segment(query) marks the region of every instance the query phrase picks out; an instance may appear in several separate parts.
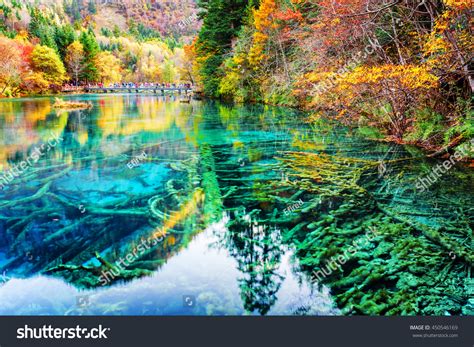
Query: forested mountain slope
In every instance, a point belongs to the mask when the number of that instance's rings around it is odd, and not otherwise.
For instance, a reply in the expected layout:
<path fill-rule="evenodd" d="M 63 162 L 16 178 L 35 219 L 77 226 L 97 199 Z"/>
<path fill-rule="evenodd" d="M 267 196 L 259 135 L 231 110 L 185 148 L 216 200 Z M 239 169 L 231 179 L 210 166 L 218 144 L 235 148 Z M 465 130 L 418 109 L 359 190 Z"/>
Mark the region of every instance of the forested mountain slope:
<path fill-rule="evenodd" d="M 242 102 L 252 101 L 296 106 L 314 111 L 314 118 L 328 116 L 349 125 L 355 125 L 380 137 L 401 143 L 413 143 L 431 149 L 451 149 L 474 137 L 473 110 L 474 75 L 473 0 L 439 0 L 422 2 L 369 0 L 280 0 L 240 1 L 209 0 L 199 2 L 204 14 L 203 26 L 196 41 L 185 50 L 194 61 L 194 71 L 206 95 Z"/>
<path fill-rule="evenodd" d="M 19 96 L 29 94 L 49 93 L 60 90 L 66 84 L 81 85 L 93 83 L 121 83 L 125 82 L 144 83 L 167 83 L 190 82 L 190 75 L 184 60 L 183 44 L 191 41 L 200 25 L 194 0 L 176 0 L 163 2 L 153 1 L 109 0 L 5 0 L 0 3 L 0 59 L 6 63 L 0 67 L 0 96 Z"/>

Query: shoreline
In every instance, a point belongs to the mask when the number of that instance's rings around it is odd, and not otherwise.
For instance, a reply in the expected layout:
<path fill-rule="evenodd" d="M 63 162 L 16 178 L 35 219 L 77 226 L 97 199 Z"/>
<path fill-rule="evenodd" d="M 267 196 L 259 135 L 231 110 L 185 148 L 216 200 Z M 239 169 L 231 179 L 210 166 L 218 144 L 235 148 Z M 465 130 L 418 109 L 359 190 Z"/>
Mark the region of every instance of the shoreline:
<path fill-rule="evenodd" d="M 463 138 L 458 137 L 449 144 L 442 147 L 436 147 L 424 145 L 418 142 L 410 141 L 405 141 L 393 138 L 389 136 L 385 136 L 382 138 L 378 138 L 364 137 L 366 140 L 390 143 L 407 146 L 413 146 L 420 149 L 424 152 L 426 158 L 432 158 L 441 160 L 447 158 L 454 153 L 454 149 L 458 146 L 468 143 L 474 139 L 468 139 L 463 142 Z M 199 94 L 199 99 L 192 99 L 198 101 L 218 101 L 226 103 L 230 105 L 243 105 L 247 104 L 262 105 L 266 105 L 274 107 L 284 107 L 289 108 L 306 113 L 312 113 L 314 110 L 295 105 L 287 104 L 277 104 L 263 101 L 259 102 L 255 101 L 251 101 L 244 103 L 209 97 Z M 82 92 L 47 94 L 26 95 L 18 97 L 0 97 L 0 102 L 3 100 L 15 100 L 25 98 L 42 98 L 63 97 L 89 95 L 97 95 L 108 94 L 112 95 L 121 94 L 139 94 L 159 96 L 164 96 L 151 93 L 92 93 L 83 91 Z M 474 157 L 465 156 L 459 162 L 466 165 L 470 168 L 474 168 Z M 358 127 L 345 124 L 338 122 L 341 125 L 347 126 L 350 130 L 357 131 Z M 327 116 L 323 116 L 324 119 L 332 122 L 334 121 Z M 377 130 L 381 130 L 375 127 L 369 127 Z"/>
<path fill-rule="evenodd" d="M 413 141 L 405 141 L 393 138 L 389 136 L 384 136 L 384 138 L 375 138 L 365 137 L 366 140 L 390 143 L 407 146 L 413 146 L 422 150 L 427 158 L 445 159 L 454 153 L 451 151 L 458 145 L 466 144 L 470 142 L 474 141 L 474 138 L 468 139 L 461 143 L 462 139 L 455 138 L 456 144 L 452 142 L 446 146 L 440 147 L 435 147 L 421 144 L 421 143 Z M 204 99 L 221 101 L 221 102 L 225 101 L 232 105 L 258 104 L 276 107 L 285 107 L 307 113 L 313 112 L 315 110 L 302 107 L 302 106 L 286 104 L 278 104 L 267 102 L 263 102 L 250 101 L 243 103 L 232 101 L 227 101 L 216 98 L 204 97 Z M 469 167 L 474 169 L 474 157 L 465 157 L 459 161 L 465 164 L 470 161 Z M 340 125 L 347 126 L 349 129 L 357 131 L 360 127 L 345 124 L 338 122 Z M 323 116 L 324 119 L 331 121 L 335 121 L 327 116 Z M 377 130 L 381 130 L 375 127 L 369 127 Z"/>

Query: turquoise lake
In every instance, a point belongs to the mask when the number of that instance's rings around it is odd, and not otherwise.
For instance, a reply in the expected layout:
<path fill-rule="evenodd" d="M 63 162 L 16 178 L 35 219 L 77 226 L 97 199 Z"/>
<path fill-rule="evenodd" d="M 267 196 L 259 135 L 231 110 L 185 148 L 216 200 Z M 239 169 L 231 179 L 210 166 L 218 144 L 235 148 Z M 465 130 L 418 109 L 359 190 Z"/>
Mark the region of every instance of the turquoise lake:
<path fill-rule="evenodd" d="M 423 191 L 416 186 L 440 161 L 429 159 L 418 149 L 364 138 L 361 134 L 320 121 L 308 124 L 306 114 L 291 109 L 257 105 L 240 106 L 201 101 L 181 102 L 180 98 L 130 94 L 66 96 L 65 99 L 90 102 L 92 107 L 81 110 L 54 110 L 54 97 L 0 100 L 0 315 L 386 315 L 413 314 L 434 315 L 474 313 L 472 269 L 474 210 L 472 169 L 458 164 Z M 364 242 L 369 231 L 374 231 L 374 239 Z M 342 256 L 333 269 L 327 265 Z M 315 279 L 314 273 L 324 270 L 324 275 Z"/>

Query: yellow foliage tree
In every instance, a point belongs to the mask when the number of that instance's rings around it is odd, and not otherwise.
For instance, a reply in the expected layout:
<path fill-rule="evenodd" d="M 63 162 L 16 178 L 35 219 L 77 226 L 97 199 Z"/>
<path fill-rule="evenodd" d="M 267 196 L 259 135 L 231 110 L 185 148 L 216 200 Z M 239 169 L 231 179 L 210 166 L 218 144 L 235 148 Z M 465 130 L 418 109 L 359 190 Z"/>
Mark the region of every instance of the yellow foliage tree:
<path fill-rule="evenodd" d="M 162 77 L 164 82 L 171 83 L 175 82 L 177 74 L 176 68 L 175 68 L 174 64 L 170 61 L 166 61 L 163 65 L 161 69 L 162 69 Z"/>
<path fill-rule="evenodd" d="M 472 38 L 472 29 L 469 25 L 469 12 L 472 5 L 472 0 L 446 0 L 445 2 L 449 7 L 436 21 L 432 32 L 423 38 L 425 42 L 423 49 L 423 53 L 425 60 L 425 65 L 435 73 L 439 75 L 462 75 L 467 80 L 472 92 L 474 93 L 474 77 L 469 69 L 469 62 L 473 58 L 474 46 L 474 42 Z M 471 19 L 471 26 L 473 24 Z"/>
<path fill-rule="evenodd" d="M 473 5 L 473 4 L 472 0 L 444 0 L 444 3 L 448 6 L 459 10 L 472 9 Z"/>
<path fill-rule="evenodd" d="M 80 73 L 84 70 L 84 52 L 83 45 L 79 41 L 75 41 L 69 45 L 67 49 L 65 60 L 66 65 L 71 77 L 72 77 L 77 85 L 79 78 Z"/>
<path fill-rule="evenodd" d="M 36 79 L 45 81 L 51 85 L 55 85 L 60 86 L 63 82 L 67 80 L 66 70 L 60 58 L 56 52 L 51 48 L 46 46 L 38 45 L 32 50 L 31 59 L 33 67 L 34 72 L 36 72 Z M 41 78 L 39 74 L 42 74 Z"/>
<path fill-rule="evenodd" d="M 111 83 L 120 82 L 122 78 L 120 60 L 111 53 L 106 51 L 102 51 L 104 52 L 99 52 L 95 58 L 95 65 L 101 82 L 106 84 Z"/>
<path fill-rule="evenodd" d="M 193 84 L 200 85 L 199 64 L 198 66 L 197 59 L 196 48 L 196 44 L 197 36 L 190 45 L 184 45 L 184 56 L 182 66 L 180 69 L 180 73 L 181 79 L 185 81 L 189 81 Z"/>
<path fill-rule="evenodd" d="M 362 116 L 375 124 L 387 129 L 389 134 L 393 136 L 395 140 L 401 140 L 407 128 L 411 125 L 413 120 L 409 115 L 410 107 L 430 98 L 430 92 L 438 87 L 438 77 L 430 73 L 426 67 L 411 65 L 393 65 L 387 64 L 379 66 L 360 66 L 350 71 L 340 74 L 333 72 L 308 74 L 307 78 L 316 86 L 311 106 L 320 109 L 328 109 L 337 111 L 340 118 L 349 117 L 353 120 Z M 370 110 L 382 110 L 382 114 Z M 317 88 L 319 83 L 326 83 L 321 87 Z"/>
<path fill-rule="evenodd" d="M 269 38 L 270 30 L 275 28 L 275 24 L 273 22 L 273 15 L 275 12 L 277 7 L 275 1 L 276 0 L 263 0 L 260 5 L 258 9 L 253 11 L 255 31 L 253 38 L 253 44 L 249 52 L 249 63 L 255 67 L 265 58 L 264 51 L 265 46 Z"/>
<path fill-rule="evenodd" d="M 50 85 L 50 81 L 46 80 L 44 74 L 40 72 L 35 72 L 31 71 L 25 75 L 23 79 L 23 83 L 28 91 L 38 93 L 45 93 L 49 91 Z"/>

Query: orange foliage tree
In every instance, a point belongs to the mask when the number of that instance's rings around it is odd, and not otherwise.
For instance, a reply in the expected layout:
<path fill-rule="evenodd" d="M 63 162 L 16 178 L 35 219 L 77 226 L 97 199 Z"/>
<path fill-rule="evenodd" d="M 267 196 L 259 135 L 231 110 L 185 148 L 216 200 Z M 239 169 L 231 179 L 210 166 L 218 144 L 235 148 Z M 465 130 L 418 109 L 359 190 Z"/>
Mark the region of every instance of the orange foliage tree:
<path fill-rule="evenodd" d="M 363 119 L 383 130 L 390 136 L 399 141 L 418 124 L 417 114 L 426 109 L 443 117 L 440 126 L 447 127 L 461 123 L 465 109 L 452 107 L 447 100 L 472 95 L 474 84 L 472 73 L 473 42 L 472 37 L 472 0 L 444 0 L 440 2 L 409 3 L 361 0 L 320 0 L 318 4 L 319 13 L 310 23 L 311 30 L 301 37 L 301 45 L 309 48 L 308 60 L 312 70 L 303 74 L 295 84 L 295 94 L 303 105 L 334 115 L 348 123 L 357 122 Z M 300 0 L 299 4 L 306 4 L 312 1 Z M 429 123 L 435 120 L 423 119 Z"/>
<path fill-rule="evenodd" d="M 20 84 L 21 80 L 21 71 L 23 63 L 21 52 L 17 44 L 12 40 L 4 37 L 0 37 L 0 61 L 2 62 L 0 65 L 0 95 L 5 93 L 8 88 L 16 88 Z"/>

